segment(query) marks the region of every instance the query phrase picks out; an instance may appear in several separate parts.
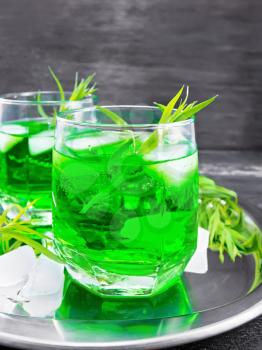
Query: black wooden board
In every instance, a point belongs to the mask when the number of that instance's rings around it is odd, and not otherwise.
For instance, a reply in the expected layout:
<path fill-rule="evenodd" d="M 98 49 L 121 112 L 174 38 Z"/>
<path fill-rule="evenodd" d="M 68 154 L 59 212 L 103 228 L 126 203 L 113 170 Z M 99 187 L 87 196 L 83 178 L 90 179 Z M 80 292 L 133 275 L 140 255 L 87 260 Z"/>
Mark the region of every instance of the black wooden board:
<path fill-rule="evenodd" d="M 154 101 L 167 102 L 182 83 L 189 84 L 191 88 L 192 99 L 204 99 L 215 94 L 219 94 L 218 102 L 200 115 L 198 123 L 198 135 L 199 145 L 204 149 L 262 149 L 262 114 L 262 22 L 261 18 L 262 4 L 260 0 L 221 0 L 217 1 L 203 0 L 66 0 L 0 0 L 0 93 L 25 90 L 54 88 L 46 66 L 51 65 L 63 80 L 68 90 L 72 85 L 75 71 L 85 74 L 96 70 L 100 89 L 101 102 L 118 104 L 145 103 L 150 104 Z"/>

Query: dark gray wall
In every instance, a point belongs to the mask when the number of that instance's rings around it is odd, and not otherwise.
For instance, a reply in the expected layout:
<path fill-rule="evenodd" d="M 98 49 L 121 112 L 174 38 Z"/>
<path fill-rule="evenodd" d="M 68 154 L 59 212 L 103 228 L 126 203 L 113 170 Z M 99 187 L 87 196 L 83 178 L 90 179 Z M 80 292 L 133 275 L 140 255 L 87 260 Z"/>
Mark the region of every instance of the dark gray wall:
<path fill-rule="evenodd" d="M 75 70 L 84 73 L 96 71 L 100 89 L 101 98 L 103 102 L 128 104 L 133 103 L 149 103 L 153 101 L 166 102 L 175 92 L 182 83 L 190 84 L 192 98 L 203 99 L 218 93 L 220 97 L 218 102 L 200 115 L 198 121 L 198 139 L 201 147 L 211 149 L 262 149 L 262 4 L 261 0 L 74 0 L 0 0 L 0 92 L 53 88 L 46 66 L 51 65 L 64 80 L 68 89 L 72 82 Z"/>

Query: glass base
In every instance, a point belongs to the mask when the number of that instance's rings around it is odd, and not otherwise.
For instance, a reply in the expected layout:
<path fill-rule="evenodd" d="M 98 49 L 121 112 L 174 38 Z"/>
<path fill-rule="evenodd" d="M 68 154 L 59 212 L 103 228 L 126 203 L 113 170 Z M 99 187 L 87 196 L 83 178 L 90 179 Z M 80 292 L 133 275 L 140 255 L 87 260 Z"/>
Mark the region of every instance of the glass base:
<path fill-rule="evenodd" d="M 88 289 L 92 293 L 101 297 L 116 298 L 136 298 L 151 297 L 162 293 L 166 291 L 175 284 L 180 278 L 184 270 L 184 266 L 177 267 L 171 271 L 165 276 L 166 278 L 161 277 L 162 283 L 158 280 L 157 276 L 135 276 L 121 275 L 105 272 L 106 276 L 106 281 L 102 280 L 101 276 L 90 276 L 85 272 L 66 264 L 66 269 L 72 278 L 81 285 Z"/>

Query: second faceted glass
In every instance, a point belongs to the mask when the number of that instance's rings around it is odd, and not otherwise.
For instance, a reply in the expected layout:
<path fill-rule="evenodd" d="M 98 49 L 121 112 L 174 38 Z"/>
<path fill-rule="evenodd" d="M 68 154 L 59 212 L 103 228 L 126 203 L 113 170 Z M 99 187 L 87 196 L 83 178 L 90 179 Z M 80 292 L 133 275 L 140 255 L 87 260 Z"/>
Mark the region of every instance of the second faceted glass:
<path fill-rule="evenodd" d="M 52 150 L 54 143 L 54 131 L 55 125 L 53 117 L 55 113 L 59 111 L 61 106 L 64 108 L 78 108 L 92 105 L 92 97 L 82 101 L 61 101 L 59 93 L 55 92 L 29 92 L 27 93 L 7 94 L 0 96 L 0 176 L 1 204 L 3 206 L 15 203 L 24 206 L 29 202 L 38 199 L 31 211 L 33 217 L 39 225 L 51 224 L 51 183 L 52 161 Z M 66 96 L 70 96 L 69 92 Z"/>
<path fill-rule="evenodd" d="M 66 113 L 57 119 L 56 141 L 53 158 L 53 220 L 56 250 L 65 261 L 69 272 L 75 279 L 95 293 L 110 296 L 149 296 L 163 292 L 177 281 L 195 250 L 197 238 L 198 176 L 198 164 L 194 130 L 194 119 L 172 124 L 158 124 L 162 113 L 157 108 L 128 106 L 108 107 L 112 113 L 103 114 L 102 109 L 86 109 L 74 112 L 69 117 Z M 122 125 L 112 124 L 111 118 L 119 123 L 116 113 L 127 123 Z"/>

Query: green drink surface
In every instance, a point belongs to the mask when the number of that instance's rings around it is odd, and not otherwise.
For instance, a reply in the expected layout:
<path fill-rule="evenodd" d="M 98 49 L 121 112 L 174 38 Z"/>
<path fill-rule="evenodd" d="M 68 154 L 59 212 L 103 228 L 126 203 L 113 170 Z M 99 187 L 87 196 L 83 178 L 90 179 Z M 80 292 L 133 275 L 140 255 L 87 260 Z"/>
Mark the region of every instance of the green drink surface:
<path fill-rule="evenodd" d="M 27 202 L 39 198 L 36 207 L 43 209 L 51 209 L 51 191 L 52 157 L 52 149 L 54 142 L 54 130 L 50 129 L 50 124 L 48 120 L 42 119 L 25 119 L 23 120 L 7 122 L 1 125 L 0 134 L 0 167 L 1 171 L 0 180 L 1 192 L 14 197 L 18 199 L 21 205 L 26 205 Z"/>
<path fill-rule="evenodd" d="M 151 278 L 157 280 L 155 288 L 160 290 L 180 275 L 195 250 L 197 233 L 198 179 L 197 152 L 186 143 L 175 146 L 171 145 L 166 146 L 162 153 L 158 150 L 146 157 L 134 152 L 133 139 L 114 142 L 104 144 L 94 135 L 94 145 L 85 147 L 85 134 L 69 140 L 60 152 L 55 150 L 53 154 L 53 185 L 54 205 L 53 210 L 54 230 L 57 249 L 69 265 L 84 272 L 95 280 L 94 284 L 99 283 L 109 286 L 128 276 Z"/>

